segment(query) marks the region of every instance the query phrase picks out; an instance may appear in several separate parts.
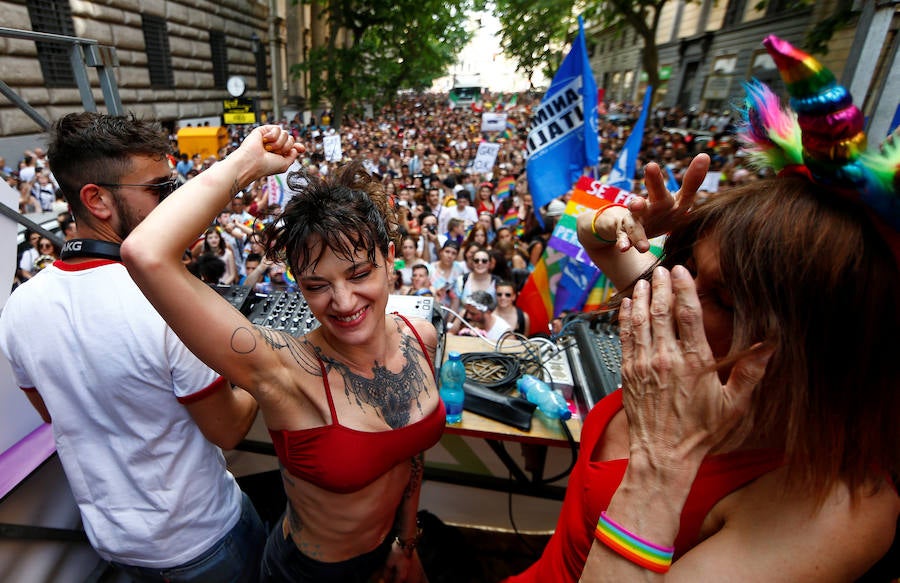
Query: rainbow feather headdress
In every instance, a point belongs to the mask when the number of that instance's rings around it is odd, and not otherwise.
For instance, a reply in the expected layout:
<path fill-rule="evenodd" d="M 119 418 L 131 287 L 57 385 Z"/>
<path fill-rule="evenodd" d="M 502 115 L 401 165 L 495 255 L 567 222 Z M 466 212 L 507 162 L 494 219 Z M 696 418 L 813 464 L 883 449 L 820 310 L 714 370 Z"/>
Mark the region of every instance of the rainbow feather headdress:
<path fill-rule="evenodd" d="M 897 131 L 876 150 L 868 150 L 862 112 L 855 106 L 847 89 L 838 84 L 832 72 L 811 56 L 776 36 L 769 36 L 762 42 L 776 64 L 790 95 L 790 109 L 783 109 L 778 98 L 768 86 L 756 80 L 743 84 L 747 94 L 743 111 L 744 123 L 739 135 L 754 165 L 773 168 L 776 172 L 802 174 L 829 191 L 863 204 L 900 264 L 900 140 Z"/>

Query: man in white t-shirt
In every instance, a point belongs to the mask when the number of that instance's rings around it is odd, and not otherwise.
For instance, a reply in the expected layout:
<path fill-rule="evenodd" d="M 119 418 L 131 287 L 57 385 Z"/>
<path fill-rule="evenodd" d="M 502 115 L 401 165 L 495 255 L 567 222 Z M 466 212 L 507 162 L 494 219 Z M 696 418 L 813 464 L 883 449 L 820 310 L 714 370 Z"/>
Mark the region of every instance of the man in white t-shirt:
<path fill-rule="evenodd" d="M 502 318 L 495 316 L 496 300 L 489 292 L 480 290 L 471 293 L 464 301 L 464 309 L 463 318 L 477 330 L 473 331 L 458 320 L 450 332 L 460 335 L 471 335 L 478 334 L 491 341 L 499 340 L 504 334 L 511 331 L 511 326 Z"/>
<path fill-rule="evenodd" d="M 467 190 L 460 190 L 456 195 L 456 205 L 443 208 L 439 218 L 438 232 L 443 233 L 447 232 L 447 225 L 450 219 L 457 218 L 463 221 L 464 225 L 464 231 L 467 232 L 478 220 L 478 216 L 475 208 L 471 204 L 471 193 Z"/>
<path fill-rule="evenodd" d="M 220 447 L 232 449 L 248 432 L 259 408 L 251 396 L 208 368 L 185 347 L 136 286 L 118 257 L 118 245 L 175 185 L 167 163 L 168 142 L 158 123 L 87 112 L 63 116 L 51 130 L 49 158 L 78 225 L 79 238 L 68 241 L 57 261 L 13 292 L 0 315 L 0 349 L 9 360 L 17 383 L 45 422 L 51 423 L 57 451 L 78 507 L 88 540 L 100 556 L 137 581 L 256 582 L 266 535 L 261 519 L 228 470 Z"/>

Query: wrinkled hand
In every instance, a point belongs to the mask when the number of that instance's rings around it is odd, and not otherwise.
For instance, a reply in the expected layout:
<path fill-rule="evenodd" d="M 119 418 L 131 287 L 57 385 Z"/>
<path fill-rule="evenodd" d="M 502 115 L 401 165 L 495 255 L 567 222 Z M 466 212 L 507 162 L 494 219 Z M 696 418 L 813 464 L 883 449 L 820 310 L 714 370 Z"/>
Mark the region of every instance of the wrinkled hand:
<path fill-rule="evenodd" d="M 392 548 L 386 562 L 381 581 L 383 583 L 427 583 L 427 578 L 417 552 L 414 551 L 411 556 L 407 556 L 404 551 L 395 544 Z"/>
<path fill-rule="evenodd" d="M 753 390 L 764 374 L 771 349 L 758 348 L 735 363 L 724 386 L 713 368 L 714 358 L 705 334 L 701 306 L 692 277 L 684 267 L 676 266 L 671 273 L 660 266 L 653 272 L 652 286 L 642 279 L 634 288 L 633 298 L 624 300 L 620 312 L 622 351 L 623 401 L 628 420 L 632 457 L 640 456 L 659 471 L 677 472 L 695 471 L 703 457 L 734 429 L 749 409 Z"/>
<path fill-rule="evenodd" d="M 645 183 L 648 193 L 648 199 L 637 196 L 632 197 L 628 204 L 630 215 L 625 213 L 616 229 L 616 247 L 621 251 L 625 251 L 633 245 L 639 252 L 647 252 L 650 247 L 649 239 L 668 232 L 676 219 L 688 212 L 694 202 L 697 190 L 705 178 L 710 162 L 709 155 L 700 154 L 694 157 L 684 175 L 682 186 L 678 193 L 668 193 L 663 170 L 654 162 L 648 163 L 645 168 Z"/>

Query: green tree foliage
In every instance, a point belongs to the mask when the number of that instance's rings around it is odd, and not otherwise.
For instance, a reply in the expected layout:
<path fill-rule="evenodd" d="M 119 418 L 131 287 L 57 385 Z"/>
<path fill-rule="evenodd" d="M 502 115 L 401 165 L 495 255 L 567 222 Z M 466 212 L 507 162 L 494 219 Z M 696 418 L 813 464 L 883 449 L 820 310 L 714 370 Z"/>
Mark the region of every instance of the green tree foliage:
<path fill-rule="evenodd" d="M 530 80 L 535 72 L 541 71 L 551 79 L 561 63 L 564 45 L 570 32 L 574 28 L 577 21 L 572 0 L 494 0 L 494 12 L 501 24 L 500 43 L 505 53 L 517 62 L 517 69 L 526 75 Z"/>
<path fill-rule="evenodd" d="M 573 0 L 495 0 L 495 13 L 503 26 L 501 44 L 507 54 L 518 62 L 519 69 L 527 73 L 535 71 L 543 62 L 551 65 L 547 72 L 550 77 L 560 63 L 559 51 L 552 50 L 574 37 L 578 13 L 582 14 L 586 23 L 594 23 L 604 29 L 611 29 L 618 35 L 629 29 L 633 29 L 642 40 L 642 65 L 648 76 L 650 86 L 659 87 L 659 63 L 656 33 L 661 12 L 668 0 L 590 0 L 577 2 Z"/>
<path fill-rule="evenodd" d="M 471 36 L 466 29 L 467 12 L 480 6 L 481 0 L 392 0 L 388 2 L 373 0 L 302 0 L 304 4 L 319 3 L 326 33 L 324 45 L 311 50 L 304 62 L 292 65 L 291 72 L 295 77 L 310 71 L 310 98 L 315 106 L 327 101 L 333 111 L 333 125 L 340 126 L 345 111 L 360 108 L 364 102 L 373 104 L 376 108 L 391 101 L 399 89 L 421 90 L 430 86 L 433 80 L 445 74 Z"/>

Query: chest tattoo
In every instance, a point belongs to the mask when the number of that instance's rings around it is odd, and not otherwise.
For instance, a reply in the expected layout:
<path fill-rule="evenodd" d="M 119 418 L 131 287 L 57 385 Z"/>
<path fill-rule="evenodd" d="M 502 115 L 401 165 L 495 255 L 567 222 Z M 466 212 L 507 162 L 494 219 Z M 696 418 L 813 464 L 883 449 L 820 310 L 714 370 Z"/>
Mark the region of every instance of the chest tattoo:
<path fill-rule="evenodd" d="M 404 336 L 399 348 L 407 361 L 398 373 L 391 372 L 382 364 L 376 361 L 372 370 L 372 378 L 364 377 L 353 372 L 345 364 L 320 354 L 329 369 L 335 369 L 343 378 L 346 397 L 355 401 L 358 406 L 368 405 L 374 408 L 379 415 L 391 428 L 395 429 L 409 424 L 411 404 L 413 400 L 421 412 L 420 396 L 424 391 L 427 396 L 426 376 L 416 357 L 422 353 L 418 346 L 413 344 L 409 337 Z"/>

